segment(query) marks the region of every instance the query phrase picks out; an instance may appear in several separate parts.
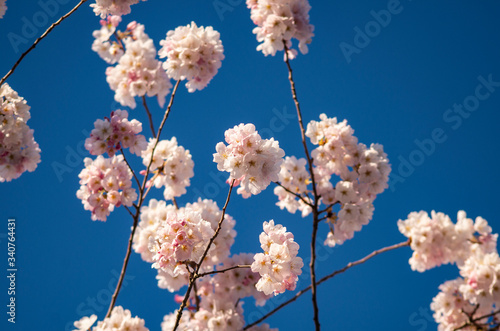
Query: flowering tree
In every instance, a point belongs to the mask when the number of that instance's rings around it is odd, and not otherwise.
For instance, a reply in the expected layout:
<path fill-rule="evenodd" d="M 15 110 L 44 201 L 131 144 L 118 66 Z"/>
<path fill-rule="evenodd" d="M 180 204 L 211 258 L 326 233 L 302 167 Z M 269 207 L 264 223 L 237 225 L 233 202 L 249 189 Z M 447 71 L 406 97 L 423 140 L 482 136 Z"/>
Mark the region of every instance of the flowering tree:
<path fill-rule="evenodd" d="M 133 221 L 122 270 L 106 314 L 97 322 L 97 315 L 86 316 L 74 323 L 76 330 L 147 330 L 145 321 L 116 303 L 133 250 L 157 272 L 158 286 L 173 293 L 180 308 L 173 312 L 166 312 L 161 330 L 271 330 L 265 319 L 310 291 L 313 312 L 311 324 L 316 330 L 332 328 L 321 324 L 321 308 L 318 303 L 319 285 L 381 253 L 407 246 L 411 247 L 413 254 L 409 261 L 411 269 L 422 272 L 444 264 L 455 264 L 459 270 L 459 278 L 443 283 L 431 306 L 440 330 L 494 330 L 500 326 L 500 260 L 496 246 L 498 236 L 483 218 L 469 219 L 464 211 L 459 212 L 455 223 L 444 213 L 413 212 L 396 224 L 406 240 L 374 251 L 368 255 L 320 278 L 317 274 L 317 245 L 336 247 L 353 238 L 373 217 L 376 197 L 388 188 L 391 165 L 382 145 L 360 143 L 346 120 L 324 113 L 304 125 L 299 98 L 300 82 L 295 83 L 292 68 L 294 58 L 306 55 L 314 36 L 314 28 L 309 21 L 310 6 L 307 0 L 246 0 L 260 52 L 264 55 L 283 56 L 298 121 L 297 135 L 301 138 L 303 155 L 288 155 L 274 138 L 265 139 L 254 124 L 242 123 L 226 130 L 223 140 L 214 145 L 213 160 L 227 178 L 227 196 L 221 209 L 216 201 L 201 198 L 181 205 L 175 200 L 187 194 L 194 172 L 193 156 L 174 136 L 166 136 L 163 130 L 171 112 L 175 110 L 175 96 L 182 83 L 191 94 L 208 88 L 224 61 L 224 49 L 220 34 L 211 27 L 198 26 L 195 22 L 168 31 L 158 51 L 143 24 L 131 20 L 123 29 L 122 23 L 138 1 L 97 1 L 90 6 L 101 17 L 100 28 L 94 31 L 92 48 L 109 66 L 105 71 L 106 79 L 117 103 L 132 110 L 117 109 L 96 120 L 84 145 L 91 157 L 85 158 L 76 195 L 92 220 L 107 221 L 118 208 L 125 209 Z M 49 28 L 21 58 L 1 81 L 2 117 L 0 136 L 0 181 L 12 181 L 27 171 L 34 171 L 40 160 L 40 149 L 27 123 L 30 113 L 26 101 L 5 82 L 28 52 L 58 24 L 87 1 L 82 0 L 66 15 Z M 236 220 L 227 213 L 235 193 L 248 200 L 265 190 L 273 187 L 277 206 L 289 213 L 300 212 L 311 230 L 310 242 L 299 243 L 286 227 L 270 218 L 262 222 L 262 232 L 258 238 L 262 251 L 238 253 L 231 250 L 236 238 Z M 296 291 L 294 296 L 257 320 L 247 323 L 244 317 L 243 298 L 253 297 L 257 306 L 287 291 Z M 149 97 L 153 97 L 164 112 L 160 122 L 155 122 L 148 106 Z M 138 100 L 148 117 L 147 130 L 134 116 Z M 310 275 L 310 284 L 296 292 L 298 279 L 305 269 Z M 309 263 L 305 264 L 301 246 L 310 245 Z M 162 189 L 163 199 L 150 198 L 149 193 L 155 189 Z M 132 158 L 140 158 L 141 167 L 133 167 Z M 5 4 L 0 1 L 0 18 L 5 11 Z M 321 231 L 326 239 L 318 243 L 318 235 Z"/>

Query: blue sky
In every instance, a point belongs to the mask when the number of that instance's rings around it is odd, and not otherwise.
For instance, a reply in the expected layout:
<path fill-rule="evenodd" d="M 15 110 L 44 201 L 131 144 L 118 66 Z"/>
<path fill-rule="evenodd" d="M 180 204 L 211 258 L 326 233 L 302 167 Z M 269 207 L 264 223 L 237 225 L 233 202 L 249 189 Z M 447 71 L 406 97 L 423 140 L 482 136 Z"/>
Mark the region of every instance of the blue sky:
<path fill-rule="evenodd" d="M 349 121 L 361 143 L 381 142 L 393 166 L 392 187 L 375 199 L 375 214 L 370 224 L 343 245 L 324 252 L 324 257 L 317 267 L 321 277 L 379 248 L 404 241 L 395 224 L 413 211 L 443 211 L 455 219 L 458 210 L 465 210 L 469 217 L 483 216 L 498 233 L 497 205 L 500 174 L 496 169 L 500 158 L 497 154 L 500 86 L 491 83 L 479 90 L 486 95 L 476 106 L 470 97 L 485 80 L 500 82 L 500 36 L 499 3 L 495 1 L 453 1 L 405 0 L 399 1 L 311 1 L 311 22 L 316 29 L 309 53 L 291 61 L 305 122 L 318 119 L 320 112 Z M 91 49 L 92 31 L 99 28 L 99 20 L 86 3 L 30 53 L 7 82 L 29 102 L 32 116 L 29 122 L 42 151 L 42 161 L 34 173 L 26 173 L 13 182 L 0 184 L 0 234 L 7 234 L 7 217 L 17 219 L 17 323 L 7 325 L 5 312 L 1 312 L 0 329 L 19 330 L 65 330 L 84 314 L 96 313 L 102 319 L 107 308 L 110 284 L 113 288 L 123 260 L 132 220 L 124 210 L 116 209 L 106 223 L 92 221 L 76 196 L 83 158 L 88 156 L 81 147 L 95 120 L 119 108 L 105 80 L 106 65 Z M 273 134 L 287 154 L 304 157 L 282 55 L 267 58 L 258 52 L 249 11 L 242 0 L 187 0 L 179 2 L 150 0 L 132 7 L 132 13 L 123 18 L 124 24 L 134 20 L 142 23 L 158 48 L 167 31 L 194 21 L 199 25 L 211 25 L 220 32 L 226 57 L 218 74 L 205 90 L 191 94 L 181 87 L 162 137 L 174 137 L 193 154 L 195 175 L 187 194 L 178 201 L 184 205 L 202 195 L 223 204 L 227 191 L 218 184 L 221 177 L 212 161 L 216 143 L 223 140 L 223 131 L 240 123 L 254 123 L 259 130 L 275 128 Z M 407 247 L 380 256 L 319 286 L 320 319 L 325 330 L 432 330 L 437 328 L 430 316 L 430 303 L 440 284 L 459 275 L 455 266 L 445 266 L 422 273 L 412 272 L 407 262 L 412 252 Z M 238 236 L 231 252 L 260 252 L 258 238 L 263 222 L 273 219 L 295 234 L 303 259 L 309 255 L 311 220 L 279 210 L 271 188 L 248 201 L 234 195 L 226 211 L 236 219 Z M 133 252 L 125 284 L 117 302 L 145 320 L 150 330 L 158 330 L 164 315 L 177 308 L 170 293 L 157 288 L 154 271 Z M 8 11 L 0 23 L 0 71 L 5 74 L 21 53 L 51 24 L 43 22 L 43 7 L 40 2 L 7 0 Z M 310 295 L 304 295 L 296 302 L 268 319 L 268 323 L 283 330 L 307 330 L 313 328 Z M 374 14 L 389 7 L 394 9 L 389 23 L 379 29 L 369 31 L 366 40 L 356 39 L 357 31 L 373 28 Z M 76 1 L 56 0 L 46 16 L 51 23 L 71 9 Z M 163 112 L 152 99 L 149 103 L 157 124 Z M 247 316 L 262 313 L 249 300 L 244 306 Z M 129 114 L 146 124 L 146 115 L 139 106 Z M 5 275 L 0 282 L 2 308 L 7 302 Z M 6 240 L 1 237 L 2 267 L 6 262 Z M 347 57 L 340 46 L 349 44 L 357 50 Z M 37 21 L 32 36 L 24 25 Z M 296 288 L 306 287 L 309 280 L 306 274 Z M 284 300 L 276 296 L 264 311 Z M 326 238 L 327 227 L 320 227 L 319 238 Z M 54 171 L 56 165 L 65 165 L 66 173 Z M 16 45 L 11 43 L 14 34 L 22 38 Z M 226 4 L 224 13 L 215 7 Z M 464 111 L 454 110 L 465 102 Z M 426 143 L 426 154 L 420 146 Z"/>

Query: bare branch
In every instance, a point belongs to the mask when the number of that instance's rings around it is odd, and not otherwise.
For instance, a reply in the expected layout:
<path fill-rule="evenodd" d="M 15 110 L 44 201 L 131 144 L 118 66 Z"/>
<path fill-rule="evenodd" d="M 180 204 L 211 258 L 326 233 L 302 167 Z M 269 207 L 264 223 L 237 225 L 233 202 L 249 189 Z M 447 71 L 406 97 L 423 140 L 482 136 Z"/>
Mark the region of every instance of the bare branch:
<path fill-rule="evenodd" d="M 409 246 L 410 240 L 403 242 L 377 250 L 373 252 L 361 259 L 354 262 L 350 262 L 343 268 L 333 272 L 330 274 L 320 279 L 315 285 L 319 285 L 329 279 L 355 266 L 363 263 L 374 257 L 379 254 L 399 248 Z M 300 296 L 310 290 L 311 290 L 311 285 L 296 293 L 294 297 L 281 304 L 264 316 L 256 321 L 246 326 L 243 330 L 246 330 L 260 323 L 273 314 L 282 308 L 298 299 Z"/>
<path fill-rule="evenodd" d="M 88 0 L 81 0 L 74 8 L 60 18 L 55 22 L 38 38 L 35 41 L 20 57 L 5 76 L 0 80 L 0 86 L 4 83 L 9 76 L 14 72 L 17 67 L 28 53 L 29 53 L 36 47 L 38 43 L 46 37 L 53 29 L 77 10 L 81 5 L 87 1 Z"/>

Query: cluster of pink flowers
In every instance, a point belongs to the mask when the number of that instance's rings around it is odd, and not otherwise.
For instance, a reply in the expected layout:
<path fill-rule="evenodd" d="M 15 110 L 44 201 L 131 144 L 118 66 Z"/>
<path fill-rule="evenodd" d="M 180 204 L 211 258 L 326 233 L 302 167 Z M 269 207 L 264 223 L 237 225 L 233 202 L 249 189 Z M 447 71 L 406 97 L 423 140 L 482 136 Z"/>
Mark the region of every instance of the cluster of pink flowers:
<path fill-rule="evenodd" d="M 163 140 L 159 141 L 154 151 L 154 156 L 152 160 L 150 170 L 155 173 L 149 184 L 153 185 L 157 188 L 165 187 L 164 196 L 166 200 L 170 200 L 175 197 L 178 197 L 186 193 L 186 189 L 190 184 L 190 178 L 194 176 L 193 170 L 194 166 L 189 150 L 185 150 L 183 146 L 178 146 L 176 138 L 174 137 L 170 140 Z M 156 143 L 156 139 L 150 139 L 147 149 L 142 152 L 143 164 L 147 167 L 151 161 L 152 151 Z"/>
<path fill-rule="evenodd" d="M 355 232 L 361 230 L 362 226 L 368 224 L 373 214 L 373 202 L 377 195 L 386 189 L 391 167 L 381 145 L 373 144 L 368 149 L 366 145 L 359 143 L 354 134 L 354 130 L 344 121 L 339 123 L 336 118 L 329 118 L 324 114 L 320 114 L 320 122 L 312 121 L 307 126 L 306 135 L 314 145 L 319 145 L 311 153 L 316 189 L 321 203 L 330 208 L 336 204 L 340 204 L 340 210 L 335 212 L 331 209 L 328 219 L 331 229 L 324 243 L 330 246 L 339 245 L 352 238 Z M 277 205 L 282 209 L 286 208 L 289 212 L 294 213 L 299 209 L 302 213 L 303 218 L 312 212 L 310 194 L 313 190 L 307 187 L 312 181 L 306 166 L 306 160 L 288 156 L 281 166 L 279 177 L 280 184 L 284 187 L 276 187 L 274 192 L 278 197 Z M 333 185 L 331 180 L 333 175 L 340 177 L 340 181 Z"/>
<path fill-rule="evenodd" d="M 261 276 L 256 285 L 257 290 L 261 291 L 268 295 L 272 293 L 277 294 L 282 293 L 286 290 L 294 290 L 299 276 L 302 272 L 303 262 L 301 258 L 297 257 L 299 246 L 295 241 L 292 233 L 286 232 L 286 228 L 279 224 L 275 225 L 273 219 L 269 222 L 264 222 L 263 227 L 264 231 L 259 238 L 264 253 L 259 253 L 254 256 L 254 261 L 251 266 L 252 272 L 258 272 Z"/>
<path fill-rule="evenodd" d="M 220 38 L 220 34 L 211 27 L 199 27 L 193 22 L 185 26 L 178 27 L 173 31 L 169 31 L 165 39 L 159 42 L 163 46 L 158 53 L 161 59 L 167 57 L 167 59 L 163 66 L 169 77 L 175 80 L 187 80 L 186 86 L 189 92 L 193 92 L 196 90 L 201 90 L 206 87 L 221 66 L 221 62 L 224 58 L 223 51 L 223 47 Z"/>
<path fill-rule="evenodd" d="M 279 175 L 279 181 L 282 186 L 275 187 L 274 194 L 278 196 L 279 201 L 276 204 L 282 209 L 286 209 L 289 213 L 294 213 L 298 210 L 302 212 L 302 216 L 304 217 L 311 213 L 312 208 L 301 199 L 297 199 L 295 195 L 289 192 L 290 191 L 296 194 L 303 194 L 308 192 L 307 186 L 311 182 L 309 173 L 306 169 L 307 160 L 303 158 L 298 159 L 294 156 L 290 157 L 287 156 L 281 166 L 281 169 Z M 304 195 L 304 200 L 311 204 L 311 199 Z"/>
<path fill-rule="evenodd" d="M 120 16 L 128 14 L 131 12 L 130 6 L 139 3 L 139 0 L 95 0 L 95 3 L 89 6 L 93 8 L 94 13 L 101 16 L 101 18 L 105 18 L 108 15 L 116 15 Z M 147 1 L 143 0 L 141 1 Z"/>
<path fill-rule="evenodd" d="M 115 306 L 112 311 L 110 316 L 105 318 L 103 321 L 99 321 L 97 325 L 92 328 L 92 331 L 113 331 L 117 330 L 138 331 L 149 331 L 149 329 L 145 327 L 145 320 L 138 317 L 132 317 L 131 312 L 127 309 L 124 310 L 122 306 Z M 97 319 L 97 315 L 93 315 L 90 317 L 84 317 L 80 320 L 75 322 L 74 324 L 78 329 L 73 331 L 86 331 L 90 329 Z"/>
<path fill-rule="evenodd" d="M 148 206 L 141 207 L 141 220 L 138 225 L 134 239 L 133 247 L 136 252 L 141 254 L 142 259 L 153 264 L 156 251 L 150 251 L 150 245 L 154 240 L 159 228 L 167 221 L 167 215 L 177 213 L 183 213 L 188 211 L 200 213 L 202 219 L 210 224 L 211 228 L 215 231 L 222 215 L 222 212 L 214 201 L 206 199 L 205 200 L 199 199 L 194 203 L 189 203 L 184 207 L 178 209 L 172 205 L 167 205 L 166 201 L 159 201 L 155 199 L 151 199 Z M 202 269 L 210 272 L 215 264 L 216 266 L 226 260 L 230 253 L 230 248 L 234 242 L 236 234 L 234 227 L 236 222 L 230 215 L 225 214 L 221 228 L 207 257 Z M 157 277 L 159 287 L 167 289 L 171 292 L 176 291 L 188 283 L 187 272 L 184 265 L 179 265 L 176 274 L 169 273 L 159 269 Z"/>
<path fill-rule="evenodd" d="M 431 218 L 425 211 L 413 212 L 409 214 L 407 220 L 398 220 L 398 225 L 399 231 L 407 237 L 411 239 L 411 246 L 413 254 L 409 261 L 412 269 L 422 272 L 443 264 L 452 263 L 462 266 L 467 258 L 471 255 L 471 252 L 480 249 L 485 252 L 492 252 L 496 250 L 497 234 L 491 234 L 491 228 L 483 218 L 477 217 L 475 222 L 467 218 L 464 211 L 458 212 L 456 225 L 454 224 L 448 216 L 442 213 L 431 212 Z"/>
<path fill-rule="evenodd" d="M 142 130 L 142 124 L 135 119 L 128 121 L 128 112 L 124 110 L 116 110 L 111 113 L 110 119 L 106 118 L 103 120 L 99 119 L 94 122 L 94 128 L 91 133 L 89 138 L 85 140 L 85 148 L 93 155 L 100 155 L 106 153 L 110 156 L 114 156 L 116 152 L 123 148 L 129 148 L 130 152 L 139 156 L 144 149 L 148 146 L 145 137 L 139 134 Z"/>
<path fill-rule="evenodd" d="M 19 177 L 26 171 L 33 172 L 40 161 L 40 151 L 39 146 L 35 141 L 33 135 L 33 130 L 28 127 L 27 122 L 30 118 L 29 108 L 25 99 L 21 97 L 6 83 L 0 87 L 0 182 L 10 181 Z"/>
<path fill-rule="evenodd" d="M 492 229 L 484 218 L 478 217 L 474 220 L 467 218 L 465 211 L 459 211 L 455 225 L 448 216 L 442 213 L 432 212 L 430 217 L 425 211 L 410 213 L 407 220 L 399 220 L 398 225 L 400 232 L 410 239 L 413 254 L 409 261 L 412 269 L 421 272 L 443 264 L 453 263 L 458 266 L 461 277 L 451 281 L 446 282 L 439 287 L 440 292 L 433 300 L 431 308 L 434 312 L 434 318 L 439 325 L 438 330 L 454 330 L 461 327 L 472 319 L 483 325 L 488 325 L 488 317 L 481 318 L 490 314 L 500 306 L 500 260 L 496 247 L 498 234 L 492 234 Z M 463 330 L 472 330 L 470 327 Z"/>
<path fill-rule="evenodd" d="M 218 273 L 208 280 L 204 279 L 200 281 L 198 295 L 202 296 L 206 296 L 210 295 L 214 302 L 230 302 L 234 305 L 241 299 L 252 296 L 255 300 L 256 306 L 263 306 L 270 297 L 262 292 L 257 290 L 256 286 L 260 277 L 259 273 L 252 271 L 251 268 L 237 268 L 223 273 Z M 235 266 L 251 265 L 254 261 L 254 254 L 246 253 L 240 253 L 225 260 L 223 265 L 217 268 L 217 270 L 223 270 Z"/>
<path fill-rule="evenodd" d="M 0 19 L 3 18 L 4 15 L 7 9 L 6 2 L 6 0 L 0 0 Z"/>
<path fill-rule="evenodd" d="M 137 194 L 131 183 L 132 173 L 128 167 L 122 155 L 114 156 L 111 158 L 104 158 L 101 154 L 94 160 L 87 158 L 83 159 L 85 167 L 79 175 L 81 187 L 77 192 L 77 197 L 82 200 L 85 210 L 91 211 L 92 215 L 92 220 L 106 221 L 107 217 L 114 208 L 122 205 L 131 206 L 137 198 Z"/>
<path fill-rule="evenodd" d="M 122 40 L 125 47 L 125 53 L 119 58 L 118 63 L 115 67 L 108 67 L 106 71 L 107 81 L 114 92 L 115 90 L 115 100 L 122 105 L 136 108 L 135 96 L 157 96 L 160 107 L 164 105 L 166 96 L 169 92 L 172 86 L 165 72 L 161 67 L 161 62 L 156 59 L 156 49 L 153 42 L 144 31 L 144 25 L 132 21 L 127 28 L 127 32 Z"/>
<path fill-rule="evenodd" d="M 264 305 L 269 296 L 257 291 L 255 286 L 259 278 L 259 274 L 254 272 L 249 268 L 237 268 L 220 273 L 216 273 L 213 277 L 201 279 L 197 281 L 197 290 L 196 295 L 201 299 L 199 305 L 200 310 L 190 312 L 186 311 L 181 319 L 180 330 L 223 330 L 238 331 L 242 329 L 245 324 L 243 314 L 243 309 L 240 300 L 246 297 L 252 296 L 256 299 L 256 304 L 260 306 Z M 227 259 L 222 266 L 216 269 L 221 270 L 238 265 L 250 265 L 253 261 L 253 254 L 247 254 L 243 253 Z M 171 330 L 175 322 L 176 313 L 173 313 L 165 316 L 162 325 L 162 330 L 166 331 Z M 264 324 L 250 329 L 251 330 L 270 330 L 268 324 Z M 190 301 L 194 301 L 194 297 L 192 297 Z"/>
<path fill-rule="evenodd" d="M 100 30 L 96 30 L 93 32 L 93 36 L 95 39 L 92 45 L 92 50 L 98 53 L 99 56 L 105 61 L 110 64 L 116 63 L 121 57 L 124 53 L 124 50 L 122 46 L 118 41 L 110 41 L 111 36 L 113 36 L 117 31 L 116 29 L 121 21 L 121 16 L 108 16 L 107 18 L 100 21 L 101 26 Z M 129 30 L 125 34 L 119 33 L 125 36 L 129 34 Z"/>
<path fill-rule="evenodd" d="M 167 214 L 167 220 L 161 223 L 156 232 L 149 247 L 154 254 L 153 259 L 154 260 L 153 267 L 157 269 L 161 269 L 173 276 L 186 272 L 185 268 L 180 268 L 184 262 L 192 262 L 199 263 L 208 243 L 214 232 L 209 222 L 202 219 L 200 213 L 186 208 L 186 209 L 172 213 Z"/>
<path fill-rule="evenodd" d="M 236 184 L 241 184 L 237 191 L 245 197 L 258 194 L 268 186 L 273 181 L 279 180 L 280 165 L 283 161 L 284 151 L 279 147 L 279 143 L 273 139 L 262 139 L 256 130 L 254 124 L 240 124 L 232 129 L 228 129 L 225 133 L 225 141 L 229 144 L 226 146 L 223 142 L 219 142 L 216 146 L 216 151 L 213 155 L 219 171 L 226 171 L 230 173 L 229 180 L 237 180 Z"/>
<path fill-rule="evenodd" d="M 312 40 L 314 27 L 309 22 L 309 14 L 310 6 L 308 0 L 246 0 L 246 4 L 251 10 L 251 18 L 256 26 L 252 32 L 256 34 L 257 40 L 262 43 L 257 47 L 257 51 L 262 51 L 264 55 L 275 55 L 276 51 L 280 51 L 284 49 L 284 42 L 291 51 L 288 55 L 292 58 L 296 56 L 297 50 L 291 50 L 292 44 L 291 39 L 294 38 L 299 41 L 299 50 L 305 55 L 308 51 L 307 44 L 310 44 Z"/>

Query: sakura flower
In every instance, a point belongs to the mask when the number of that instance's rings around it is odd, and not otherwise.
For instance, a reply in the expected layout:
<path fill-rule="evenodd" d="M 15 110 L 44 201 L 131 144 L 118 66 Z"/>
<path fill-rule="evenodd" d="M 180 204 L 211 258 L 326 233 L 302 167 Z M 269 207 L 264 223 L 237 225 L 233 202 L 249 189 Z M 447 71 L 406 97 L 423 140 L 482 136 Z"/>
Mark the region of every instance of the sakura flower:
<path fill-rule="evenodd" d="M 269 185 L 271 181 L 279 181 L 280 166 L 283 161 L 284 151 L 279 147 L 279 143 L 273 139 L 262 139 L 255 129 L 254 124 L 241 124 L 225 132 L 225 139 L 228 144 L 227 147 L 223 142 L 219 142 L 216 146 L 217 153 L 214 153 L 214 160 L 217 164 L 218 170 L 222 171 L 226 171 L 230 173 L 230 180 L 238 180 L 243 190 L 237 193 L 245 193 L 244 197 L 248 197 L 251 194 L 255 195 L 259 193 Z"/>
<path fill-rule="evenodd" d="M 116 33 L 116 28 L 121 21 L 121 16 L 109 16 L 104 20 L 100 20 L 101 26 L 100 30 L 96 30 L 93 32 L 93 36 L 95 39 L 92 45 L 92 50 L 98 53 L 99 56 L 108 63 L 111 64 L 118 62 L 118 61 L 124 53 L 124 50 L 121 44 L 117 41 L 110 41 L 110 37 Z"/>
<path fill-rule="evenodd" d="M 105 318 L 103 321 L 99 321 L 97 326 L 93 327 L 92 331 L 108 331 L 112 330 L 129 331 L 149 331 L 149 329 L 145 327 L 145 321 L 138 317 L 132 317 L 130 311 L 120 306 L 115 306 L 112 311 L 110 316 Z"/>
<path fill-rule="evenodd" d="M 85 210 L 91 211 L 92 215 L 91 219 L 105 221 L 113 209 L 122 205 L 131 206 L 137 198 L 136 190 L 132 187 L 131 177 L 133 176 L 122 155 L 114 156 L 111 158 L 105 158 L 100 155 L 94 160 L 87 158 L 84 159 L 85 168 L 81 171 L 79 175 L 81 187 L 77 192 L 77 197 L 82 200 Z"/>
<path fill-rule="evenodd" d="M 221 61 L 224 59 L 223 48 L 220 38 L 220 34 L 211 27 L 199 27 L 193 22 L 185 26 L 178 27 L 173 31 L 169 31 L 165 39 L 159 42 L 163 46 L 158 53 L 160 58 L 167 58 L 163 66 L 167 73 L 168 77 L 177 80 L 187 80 L 186 86 L 189 92 L 204 89 L 207 85 L 216 74 L 221 65 Z"/>
<path fill-rule="evenodd" d="M 299 40 L 299 49 L 303 55 L 309 51 L 307 46 L 312 40 L 314 27 L 309 24 L 309 14 L 310 6 L 308 0 L 246 0 L 247 7 L 251 9 L 251 19 L 257 27 L 252 30 L 257 39 L 261 44 L 258 45 L 257 50 L 262 51 L 264 55 L 275 55 L 276 52 L 284 49 L 285 44 L 290 51 L 289 55 L 292 59 L 298 52 L 292 49 L 292 38 Z"/>
<path fill-rule="evenodd" d="M 258 272 L 261 276 L 256 285 L 257 290 L 261 291 L 268 295 L 272 293 L 277 294 L 282 293 L 286 290 L 294 290 L 299 276 L 302 272 L 303 262 L 301 258 L 297 256 L 299 245 L 294 241 L 294 237 L 292 233 L 286 232 L 286 228 L 281 225 L 275 225 L 273 219 L 269 223 L 265 221 L 263 225 L 264 231 L 259 237 L 264 253 L 259 253 L 254 256 L 254 261 L 251 266 L 252 272 Z"/>
<path fill-rule="evenodd" d="M 190 186 L 190 180 L 194 175 L 193 169 L 194 165 L 190 152 L 177 144 L 177 140 L 174 136 L 171 140 L 161 140 L 156 146 L 152 163 L 150 169 L 155 174 L 150 183 L 157 188 L 165 187 L 164 192 L 164 196 L 166 200 L 170 200 L 175 197 L 178 197 L 186 193 L 186 187 Z M 147 167 L 151 160 L 151 155 L 157 139 L 150 139 L 147 149 L 142 152 L 143 164 Z"/>
<path fill-rule="evenodd" d="M 94 126 L 89 138 L 86 139 L 85 144 L 86 149 L 93 155 L 100 155 L 106 153 L 111 157 L 122 148 L 129 148 L 131 153 L 140 156 L 142 151 L 146 149 L 147 143 L 145 137 L 139 134 L 142 130 L 142 123 L 134 119 L 131 121 L 128 120 L 128 112 L 123 110 L 116 110 L 111 113 L 110 119 L 106 118 L 103 121 L 99 119 L 95 121 Z"/>
<path fill-rule="evenodd" d="M 75 321 L 74 324 L 74 325 L 77 329 L 72 331 L 86 331 L 89 329 L 90 329 L 97 319 L 97 315 L 94 314 L 89 317 L 82 317 L 79 321 Z"/>
<path fill-rule="evenodd" d="M 33 130 L 28 127 L 27 122 L 30 118 L 30 108 L 27 104 L 26 100 L 18 95 L 6 82 L 0 88 L 0 182 L 10 181 L 19 177 L 26 171 L 33 172 L 40 161 L 40 149 L 33 137 Z"/>
<path fill-rule="evenodd" d="M 0 0 L 0 19 L 3 18 L 4 15 L 7 9 L 6 2 L 6 0 Z"/>
<path fill-rule="evenodd" d="M 208 222 L 202 219 L 200 213 L 186 208 L 185 210 L 167 214 L 167 220 L 161 223 L 156 232 L 155 237 L 151 239 L 149 248 L 154 255 L 153 258 L 154 262 L 153 267 L 157 269 L 161 269 L 173 276 L 181 275 L 186 271 L 181 262 L 192 262 L 199 263 L 210 239 L 213 235 L 214 231 Z"/>
<path fill-rule="evenodd" d="M 131 5 L 139 3 L 139 0 L 96 0 L 95 3 L 90 5 L 93 9 L 94 13 L 101 16 L 101 18 L 105 18 L 108 15 L 116 15 L 120 16 L 131 13 Z M 143 0 L 141 1 L 147 1 Z"/>
<path fill-rule="evenodd" d="M 476 225 L 472 220 L 467 218 L 465 212 L 461 211 L 457 215 L 458 220 L 455 225 L 448 216 L 442 213 L 431 212 L 431 218 L 425 211 L 409 213 L 407 220 L 399 220 L 398 225 L 399 231 L 411 240 L 411 246 L 413 254 L 409 261 L 412 269 L 421 272 L 443 264 L 452 263 L 456 263 L 459 267 L 475 252 L 481 255 L 487 254 L 496 251 L 496 245 L 497 235 L 491 235 L 491 229 L 487 224 L 485 220 L 480 217 L 476 219 Z"/>
<path fill-rule="evenodd" d="M 144 25 L 133 22 L 128 28 L 126 36 L 123 40 L 125 47 L 125 54 L 119 58 L 118 64 L 114 67 L 108 67 L 106 71 L 106 79 L 109 84 L 111 89 L 115 92 L 115 100 L 122 105 L 134 108 L 136 107 L 135 97 L 152 96 L 157 96 L 160 107 L 164 105 L 166 96 L 169 92 L 172 86 L 165 72 L 161 69 L 161 64 L 156 58 L 156 49 L 152 41 L 144 31 Z"/>

